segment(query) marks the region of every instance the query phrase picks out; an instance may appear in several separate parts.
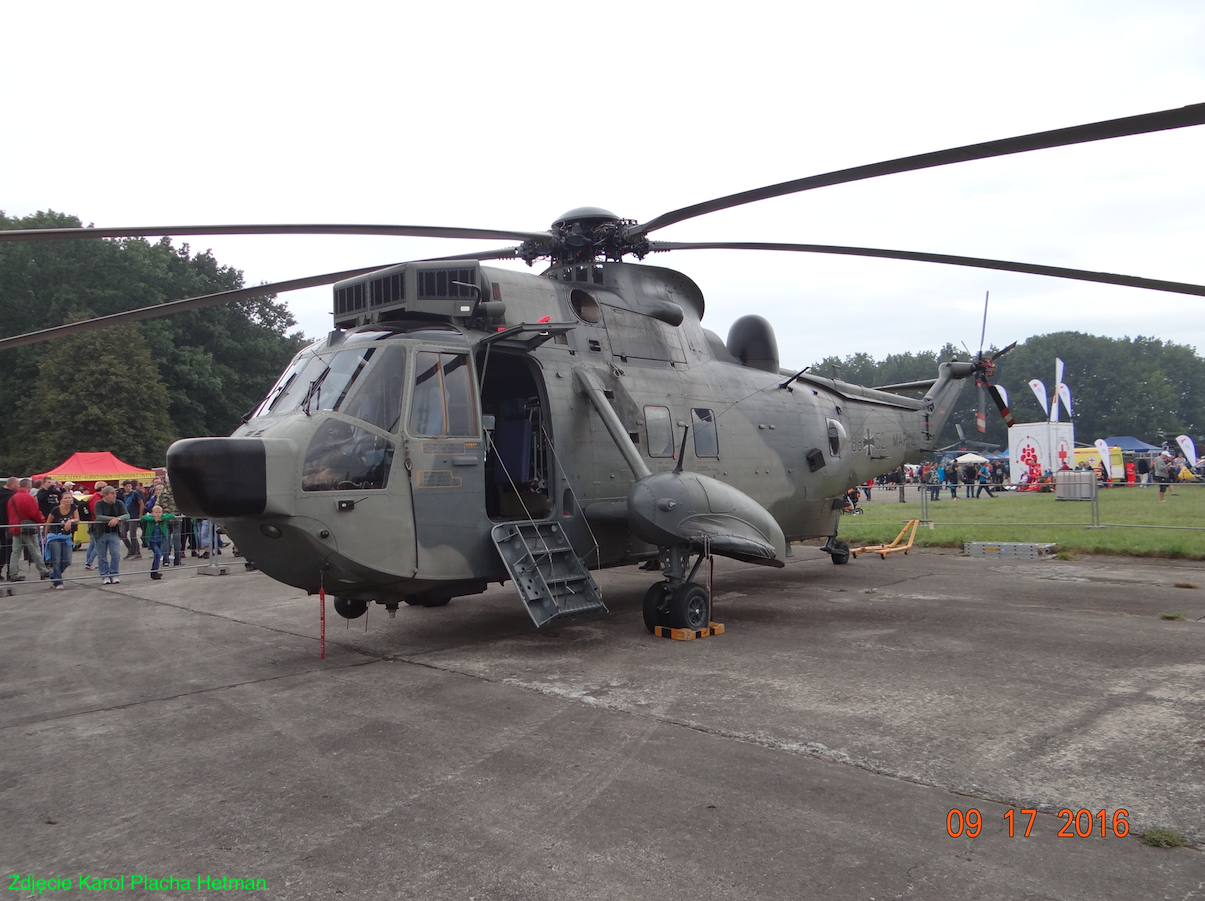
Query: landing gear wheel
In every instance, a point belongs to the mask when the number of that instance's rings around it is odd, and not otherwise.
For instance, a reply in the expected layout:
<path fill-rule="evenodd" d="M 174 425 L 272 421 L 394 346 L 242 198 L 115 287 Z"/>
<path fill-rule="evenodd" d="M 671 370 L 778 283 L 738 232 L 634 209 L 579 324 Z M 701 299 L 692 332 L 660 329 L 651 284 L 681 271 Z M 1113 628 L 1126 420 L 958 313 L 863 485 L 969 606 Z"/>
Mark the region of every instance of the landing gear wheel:
<path fill-rule="evenodd" d="M 837 541 L 833 544 L 834 549 L 831 556 L 833 564 L 843 565 L 848 563 L 851 555 L 850 546 L 845 541 Z"/>
<path fill-rule="evenodd" d="M 671 598 L 671 587 L 668 582 L 662 581 L 653 584 L 645 594 L 643 604 L 643 615 L 645 624 L 650 633 L 654 633 L 657 626 L 666 625 L 668 621 L 669 605 Z"/>
<path fill-rule="evenodd" d="M 363 600 L 352 599 L 335 595 L 333 599 L 333 605 L 335 610 L 339 615 L 348 620 L 355 619 L 365 614 L 367 607 L 367 602 Z"/>
<path fill-rule="evenodd" d="M 694 631 L 706 628 L 710 621 L 710 600 L 708 592 L 704 586 L 691 582 L 685 582 L 674 592 L 669 604 L 669 622 L 671 627 L 687 629 Z"/>
<path fill-rule="evenodd" d="M 451 596 L 433 595 L 417 595 L 404 598 L 405 602 L 410 605 L 416 606 L 429 607 L 429 608 L 446 606 L 451 600 Z"/>

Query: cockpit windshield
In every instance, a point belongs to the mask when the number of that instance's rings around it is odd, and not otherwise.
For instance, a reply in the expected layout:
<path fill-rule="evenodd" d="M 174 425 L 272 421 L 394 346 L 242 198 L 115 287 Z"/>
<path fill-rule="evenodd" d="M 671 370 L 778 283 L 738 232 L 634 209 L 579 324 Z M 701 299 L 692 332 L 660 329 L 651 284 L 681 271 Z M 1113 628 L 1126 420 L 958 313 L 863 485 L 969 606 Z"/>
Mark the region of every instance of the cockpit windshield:
<path fill-rule="evenodd" d="M 345 412 L 385 429 L 391 429 L 397 422 L 397 410 L 404 378 L 404 349 L 394 346 L 365 346 L 358 342 L 359 346 L 318 354 L 304 352 L 295 358 L 253 414 L 252 418 L 282 415 L 300 409 L 309 415 L 319 411 Z M 367 369 L 371 372 L 366 381 L 372 383 L 371 391 L 357 390 Z M 374 358 L 384 360 L 380 365 L 369 368 Z M 370 402 L 369 393 L 376 399 Z"/>

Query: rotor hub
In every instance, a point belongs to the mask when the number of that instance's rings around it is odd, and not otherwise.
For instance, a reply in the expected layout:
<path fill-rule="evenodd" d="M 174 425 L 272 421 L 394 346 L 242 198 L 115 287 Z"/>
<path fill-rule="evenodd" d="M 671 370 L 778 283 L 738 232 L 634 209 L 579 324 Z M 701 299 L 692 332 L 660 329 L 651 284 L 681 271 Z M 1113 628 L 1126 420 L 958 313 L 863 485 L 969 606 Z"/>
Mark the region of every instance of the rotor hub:
<path fill-rule="evenodd" d="M 548 233 L 555 239 L 551 242 L 527 241 L 519 248 L 518 255 L 530 265 L 537 259 L 548 258 L 555 264 L 591 262 L 600 258 L 617 262 L 630 253 L 641 259 L 650 251 L 649 241 L 644 236 L 628 237 L 629 228 L 637 224 L 636 220 L 624 219 L 605 209 L 596 207 L 579 207 L 562 214 L 552 225 Z"/>

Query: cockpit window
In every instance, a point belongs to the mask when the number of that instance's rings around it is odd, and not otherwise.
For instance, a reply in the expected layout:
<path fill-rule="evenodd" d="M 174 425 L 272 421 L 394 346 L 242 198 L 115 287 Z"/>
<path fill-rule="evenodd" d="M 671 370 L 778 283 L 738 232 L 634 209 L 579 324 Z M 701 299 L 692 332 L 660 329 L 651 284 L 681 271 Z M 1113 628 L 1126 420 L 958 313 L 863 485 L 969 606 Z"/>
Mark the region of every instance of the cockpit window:
<path fill-rule="evenodd" d="M 302 380 L 301 373 L 309 367 L 313 367 L 315 375 L 322 369 L 319 357 L 308 351 L 303 351 L 294 358 L 265 398 L 252 414 L 252 418 L 280 413 L 295 406 L 304 392 L 307 381 Z M 291 404 L 286 402 L 286 396 L 292 394 L 294 398 Z"/>
<path fill-rule="evenodd" d="M 478 434 L 474 413 L 475 405 L 472 379 L 467 354 L 448 352 L 421 351 L 417 354 L 409 428 L 411 433 L 417 436 L 447 436 L 466 437 Z"/>
<path fill-rule="evenodd" d="M 309 404 L 311 410 L 321 410 L 340 411 L 343 403 L 359 377 L 372 358 L 376 349 L 375 347 L 339 351 L 328 359 L 328 367 L 318 380 L 310 393 Z"/>
<path fill-rule="evenodd" d="M 373 365 L 359 381 L 359 385 L 341 409 L 345 415 L 368 423 L 386 431 L 395 431 L 400 420 L 401 401 L 405 378 L 405 350 L 402 346 L 393 345 L 378 349 Z"/>
<path fill-rule="evenodd" d="M 302 487 L 304 491 L 367 490 L 386 488 L 393 457 L 393 445 L 388 439 L 340 419 L 329 418 L 320 427 L 308 446 L 302 472 Z"/>

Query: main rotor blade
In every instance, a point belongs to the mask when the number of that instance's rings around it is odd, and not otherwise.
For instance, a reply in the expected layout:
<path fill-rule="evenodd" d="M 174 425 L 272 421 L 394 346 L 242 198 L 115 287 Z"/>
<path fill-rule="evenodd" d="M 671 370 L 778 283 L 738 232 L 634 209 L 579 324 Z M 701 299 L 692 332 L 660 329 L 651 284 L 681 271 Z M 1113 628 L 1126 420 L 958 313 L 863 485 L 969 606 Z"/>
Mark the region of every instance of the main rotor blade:
<path fill-rule="evenodd" d="M 899 259 L 1032 274 L 1082 281 L 1095 282 L 1205 297 L 1205 286 L 1109 273 L 990 259 L 941 254 L 872 248 L 825 245 L 746 242 L 666 242 L 652 241 L 649 248 L 654 252 L 673 250 L 720 249 L 802 252 Z"/>
<path fill-rule="evenodd" d="M 491 251 L 467 252 L 455 255 L 426 258 L 421 262 L 469 260 L 475 260 L 480 261 L 491 260 L 514 259 L 518 257 L 520 248 L 516 247 L 500 248 Z"/>
<path fill-rule="evenodd" d="M 293 234 L 395 236 L 497 240 L 512 240 L 550 242 L 554 240 L 548 233 L 431 226 L 314 224 L 266 224 L 256 225 L 170 226 L 93 228 L 0 229 L 0 241 L 24 241 L 157 236 L 224 235 L 289 235 Z"/>
<path fill-rule="evenodd" d="M 78 333 L 144 320 L 168 316 L 180 312 L 272 294 L 331 284 L 377 271 L 389 267 L 374 266 L 364 268 L 331 273 L 173 301 L 128 311 L 0 339 L 0 351 L 11 348 L 55 339 Z"/>
<path fill-rule="evenodd" d="M 721 210 L 771 198 L 849 182 L 980 159 L 1198 125 L 1205 123 L 1205 103 L 1164 111 L 1076 126 L 970 145 L 841 170 L 781 183 L 718 198 L 667 212 L 627 232 L 628 237 L 637 237 L 678 222 Z"/>

